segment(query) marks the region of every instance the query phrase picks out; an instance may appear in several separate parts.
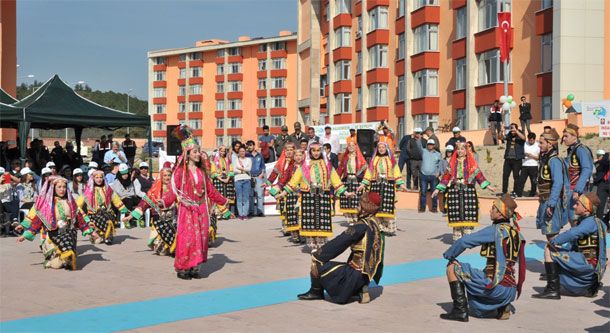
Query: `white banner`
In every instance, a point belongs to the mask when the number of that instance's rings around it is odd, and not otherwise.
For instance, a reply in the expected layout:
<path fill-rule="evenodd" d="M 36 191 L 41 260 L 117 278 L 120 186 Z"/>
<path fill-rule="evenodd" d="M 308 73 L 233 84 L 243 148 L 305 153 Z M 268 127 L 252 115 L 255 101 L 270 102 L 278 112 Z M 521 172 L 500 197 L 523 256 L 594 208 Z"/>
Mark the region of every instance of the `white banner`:
<path fill-rule="evenodd" d="M 166 161 L 168 161 L 173 164 L 175 164 L 176 160 L 176 156 L 167 155 L 167 152 L 163 150 L 159 149 L 158 167 L 157 170 L 161 170 L 161 169 Z"/>
<path fill-rule="evenodd" d="M 329 124 L 325 125 L 312 126 L 315 130 L 315 134 L 319 137 L 324 136 L 324 128 L 328 126 L 331 128 L 331 133 L 339 138 L 339 143 L 342 145 L 346 145 L 346 138 L 350 136 L 349 130 L 353 128 L 357 130 L 362 129 L 371 129 L 376 131 L 380 124 L 380 122 L 367 122 L 365 123 L 359 123 L 341 124 L 333 125 Z"/>
<path fill-rule="evenodd" d="M 603 101 L 583 102 L 580 103 L 580 108 L 582 115 L 582 121 L 584 127 L 598 126 L 606 125 L 610 117 L 610 100 L 601 100 Z M 601 124 L 603 120 L 604 124 Z M 601 126 L 600 131 L 601 133 Z"/>

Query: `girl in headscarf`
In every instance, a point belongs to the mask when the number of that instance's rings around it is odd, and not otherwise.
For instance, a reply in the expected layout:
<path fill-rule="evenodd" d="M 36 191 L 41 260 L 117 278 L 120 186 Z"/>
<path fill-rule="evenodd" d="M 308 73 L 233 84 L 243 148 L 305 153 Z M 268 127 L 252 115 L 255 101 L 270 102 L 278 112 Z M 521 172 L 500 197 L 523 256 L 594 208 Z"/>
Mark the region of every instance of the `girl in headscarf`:
<path fill-rule="evenodd" d="M 269 192 L 274 197 L 281 193 L 288 182 L 298 167 L 295 161 L 295 144 L 287 141 L 282 152 L 271 173 L 266 181 L 266 185 L 270 187 Z M 299 229 L 297 204 L 299 198 L 298 193 L 291 193 L 277 200 L 280 213 L 280 217 L 282 220 L 282 234 L 291 234 L 290 241 L 297 243 L 300 242 L 298 231 Z M 276 180 L 276 184 L 272 185 Z"/>
<path fill-rule="evenodd" d="M 26 217 L 16 229 L 17 231 L 26 230 L 16 241 L 22 242 L 26 239 L 32 241 L 37 233 L 43 231 L 46 235 L 41 247 L 45 258 L 44 267 L 57 269 L 64 268 L 72 270 L 76 270 L 76 258 L 77 228 L 82 232 L 83 236 L 91 235 L 94 239 L 98 237 L 85 221 L 78 208 L 69 188 L 67 179 L 52 175 L 43 186 L 34 207 L 32 207 Z"/>
<path fill-rule="evenodd" d="M 360 202 L 360 194 L 358 194 L 358 188 L 363 178 L 367 168 L 367 164 L 364 157 L 356 143 L 352 141 L 348 143 L 346 151 L 343 155 L 338 168 L 338 174 L 348 191 L 356 193 L 356 196 L 350 198 L 346 197 L 340 197 L 340 210 L 349 221 L 353 223 L 357 220 L 358 214 L 358 209 Z"/>
<path fill-rule="evenodd" d="M 29 167 L 24 167 L 20 172 L 21 176 L 20 183 L 16 186 L 16 190 L 19 198 L 19 209 L 29 209 L 33 206 L 38 195 L 35 179 L 34 181 L 34 173 Z"/>
<path fill-rule="evenodd" d="M 231 160 L 231 155 L 227 153 L 227 149 L 224 145 L 219 147 L 218 151 L 210 165 L 211 167 L 210 171 L 213 184 L 217 191 L 225 198 L 229 199 L 229 203 L 226 205 L 229 209 L 231 204 L 235 203 L 236 195 L 233 178 L 234 176 Z"/>
<path fill-rule="evenodd" d="M 76 200 L 78 206 L 84 216 L 85 220 L 92 225 L 100 236 L 97 240 L 92 239 L 95 243 L 99 243 L 103 242 L 108 245 L 112 244 L 115 231 L 115 224 L 119 221 L 111 206 L 114 206 L 120 213 L 129 214 L 129 210 L 125 206 L 117 194 L 113 192 L 112 188 L 106 184 L 103 171 L 97 170 L 92 173 L 84 190 L 84 194 Z"/>
<path fill-rule="evenodd" d="M 383 232 L 388 235 L 395 235 L 397 229 L 395 218 L 395 208 L 396 186 L 399 186 L 401 190 L 406 191 L 404 180 L 394 157 L 386 142 L 378 142 L 377 147 L 371 159 L 361 184 L 358 188 L 359 192 L 365 189 L 370 191 L 379 193 L 382 200 L 381 205 L 376 215 L 381 221 L 381 227 Z"/>
<path fill-rule="evenodd" d="M 209 236 L 208 243 L 209 247 L 213 247 L 216 238 L 218 233 L 218 219 L 216 211 L 217 210 L 216 206 L 212 201 L 208 199 L 208 204 L 211 209 L 209 213 L 210 215 L 210 219 Z M 201 154 L 203 169 L 207 176 L 211 177 L 212 162 L 207 153 L 208 152 L 202 151 Z"/>
<path fill-rule="evenodd" d="M 466 147 L 465 143 L 457 141 L 455 150 L 449 162 L 449 172 L 444 174 L 432 195 L 435 196 L 440 192 L 446 192 L 446 201 L 445 205 L 448 216 L 448 225 L 453 228 L 453 240 L 455 241 L 461 238 L 465 234 L 471 234 L 474 227 L 478 226 L 479 210 L 477 193 L 475 185 L 478 183 L 482 189 L 488 188 L 492 191 L 496 191 L 486 179 L 477 164 L 472 154 Z"/>

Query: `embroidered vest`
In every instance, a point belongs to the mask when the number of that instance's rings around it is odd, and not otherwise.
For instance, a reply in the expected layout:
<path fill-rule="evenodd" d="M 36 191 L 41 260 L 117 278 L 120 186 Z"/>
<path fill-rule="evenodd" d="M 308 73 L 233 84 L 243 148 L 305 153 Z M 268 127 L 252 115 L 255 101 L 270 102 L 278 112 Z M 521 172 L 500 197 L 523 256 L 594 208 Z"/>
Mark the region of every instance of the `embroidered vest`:
<path fill-rule="evenodd" d="M 514 266 L 519 257 L 519 252 L 521 243 L 518 230 L 509 225 L 509 237 L 503 241 L 504 246 L 503 250 L 506 261 L 506 268 L 504 277 L 500 284 L 507 286 L 516 286 Z M 487 259 L 484 271 L 486 275 L 489 279 L 493 280 L 496 268 L 496 249 L 495 242 L 489 242 L 491 243 L 486 243 L 481 246 L 480 255 Z"/>
<path fill-rule="evenodd" d="M 570 183 L 570 187 L 573 191 L 580 177 L 581 168 L 582 168 L 581 162 L 578 158 L 576 152 L 579 147 L 585 147 L 589 152 L 589 154 L 592 154 L 589 148 L 578 141 L 574 146 L 570 147 L 568 154 L 568 175 Z"/>
<path fill-rule="evenodd" d="M 552 154 L 547 155 L 543 157 L 539 166 L 538 178 L 539 198 L 545 201 L 549 199 L 551 190 L 553 183 L 551 172 L 550 163 L 553 158 L 558 158 L 557 153 L 553 152 Z M 563 170 L 563 164 L 562 167 Z"/>

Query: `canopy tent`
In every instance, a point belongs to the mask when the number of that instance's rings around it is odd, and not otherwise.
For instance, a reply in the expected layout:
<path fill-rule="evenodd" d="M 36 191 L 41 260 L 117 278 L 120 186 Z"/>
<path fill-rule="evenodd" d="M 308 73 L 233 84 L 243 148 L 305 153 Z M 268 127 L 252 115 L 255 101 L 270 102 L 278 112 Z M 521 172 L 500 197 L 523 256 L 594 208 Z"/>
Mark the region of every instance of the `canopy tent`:
<path fill-rule="evenodd" d="M 0 103 L 7 104 L 12 104 L 18 101 L 18 100 L 13 97 L 4 90 L 5 89 L 0 88 Z"/>
<path fill-rule="evenodd" d="M 0 128 L 18 128 L 21 157 L 25 158 L 27 135 L 30 128 L 53 129 L 74 128 L 77 144 L 77 150 L 80 154 L 80 143 L 83 128 L 103 128 L 111 130 L 122 127 L 148 127 L 148 138 L 151 142 L 150 123 L 150 116 L 142 116 L 109 108 L 93 102 L 79 95 L 57 75 L 55 75 L 33 93 L 23 99 L 12 104 L 10 110 L 0 109 Z M 14 112 L 16 107 L 18 112 Z"/>

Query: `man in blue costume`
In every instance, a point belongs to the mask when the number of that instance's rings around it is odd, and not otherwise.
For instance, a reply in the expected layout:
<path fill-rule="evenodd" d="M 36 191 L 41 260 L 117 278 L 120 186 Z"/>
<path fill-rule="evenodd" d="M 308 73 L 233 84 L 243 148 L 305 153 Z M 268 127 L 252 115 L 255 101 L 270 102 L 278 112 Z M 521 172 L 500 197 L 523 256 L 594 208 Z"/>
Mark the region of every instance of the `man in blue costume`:
<path fill-rule="evenodd" d="M 568 124 L 563 132 L 562 143 L 568 147 L 567 154 L 565 161 L 569 179 L 572 198 L 568 208 L 568 218 L 572 226 L 578 218 L 575 214 L 573 208 L 580 195 L 590 191 L 589 186 L 589 181 L 592 175 L 594 166 L 592 153 L 589 147 L 583 144 L 579 140 L 579 127 L 573 124 Z"/>
<path fill-rule="evenodd" d="M 594 216 L 600 201 L 596 193 L 589 192 L 580 196 L 574 206 L 574 211 L 578 217 L 573 227 L 550 240 L 545 249 L 545 268 L 547 275 L 547 284 L 543 292 L 532 297 L 546 299 L 561 299 L 560 287 L 570 295 L 579 296 L 595 297 L 602 284 L 601 280 L 605 271 L 607 259 L 606 250 L 606 230 L 607 226 Z"/>
<path fill-rule="evenodd" d="M 517 204 L 510 196 L 505 195 L 500 198 L 496 199 L 490 211 L 490 216 L 493 224 L 475 233 L 466 235 L 455 242 L 443 255 L 449 262 L 446 272 L 453 301 L 453 309 L 448 313 L 439 315 L 443 319 L 467 322 L 469 318 L 469 308 L 476 317 L 495 317 L 503 321 L 510 317 L 511 309 L 510 304 L 520 295 L 526 269 L 524 253 L 525 241 L 516 222 L 519 217 L 515 211 Z M 460 262 L 456 259 L 464 250 L 481 245 L 480 255 L 488 259 L 484 270 L 473 268 L 470 264 Z M 519 280 L 515 280 L 515 265 L 519 263 Z"/>

